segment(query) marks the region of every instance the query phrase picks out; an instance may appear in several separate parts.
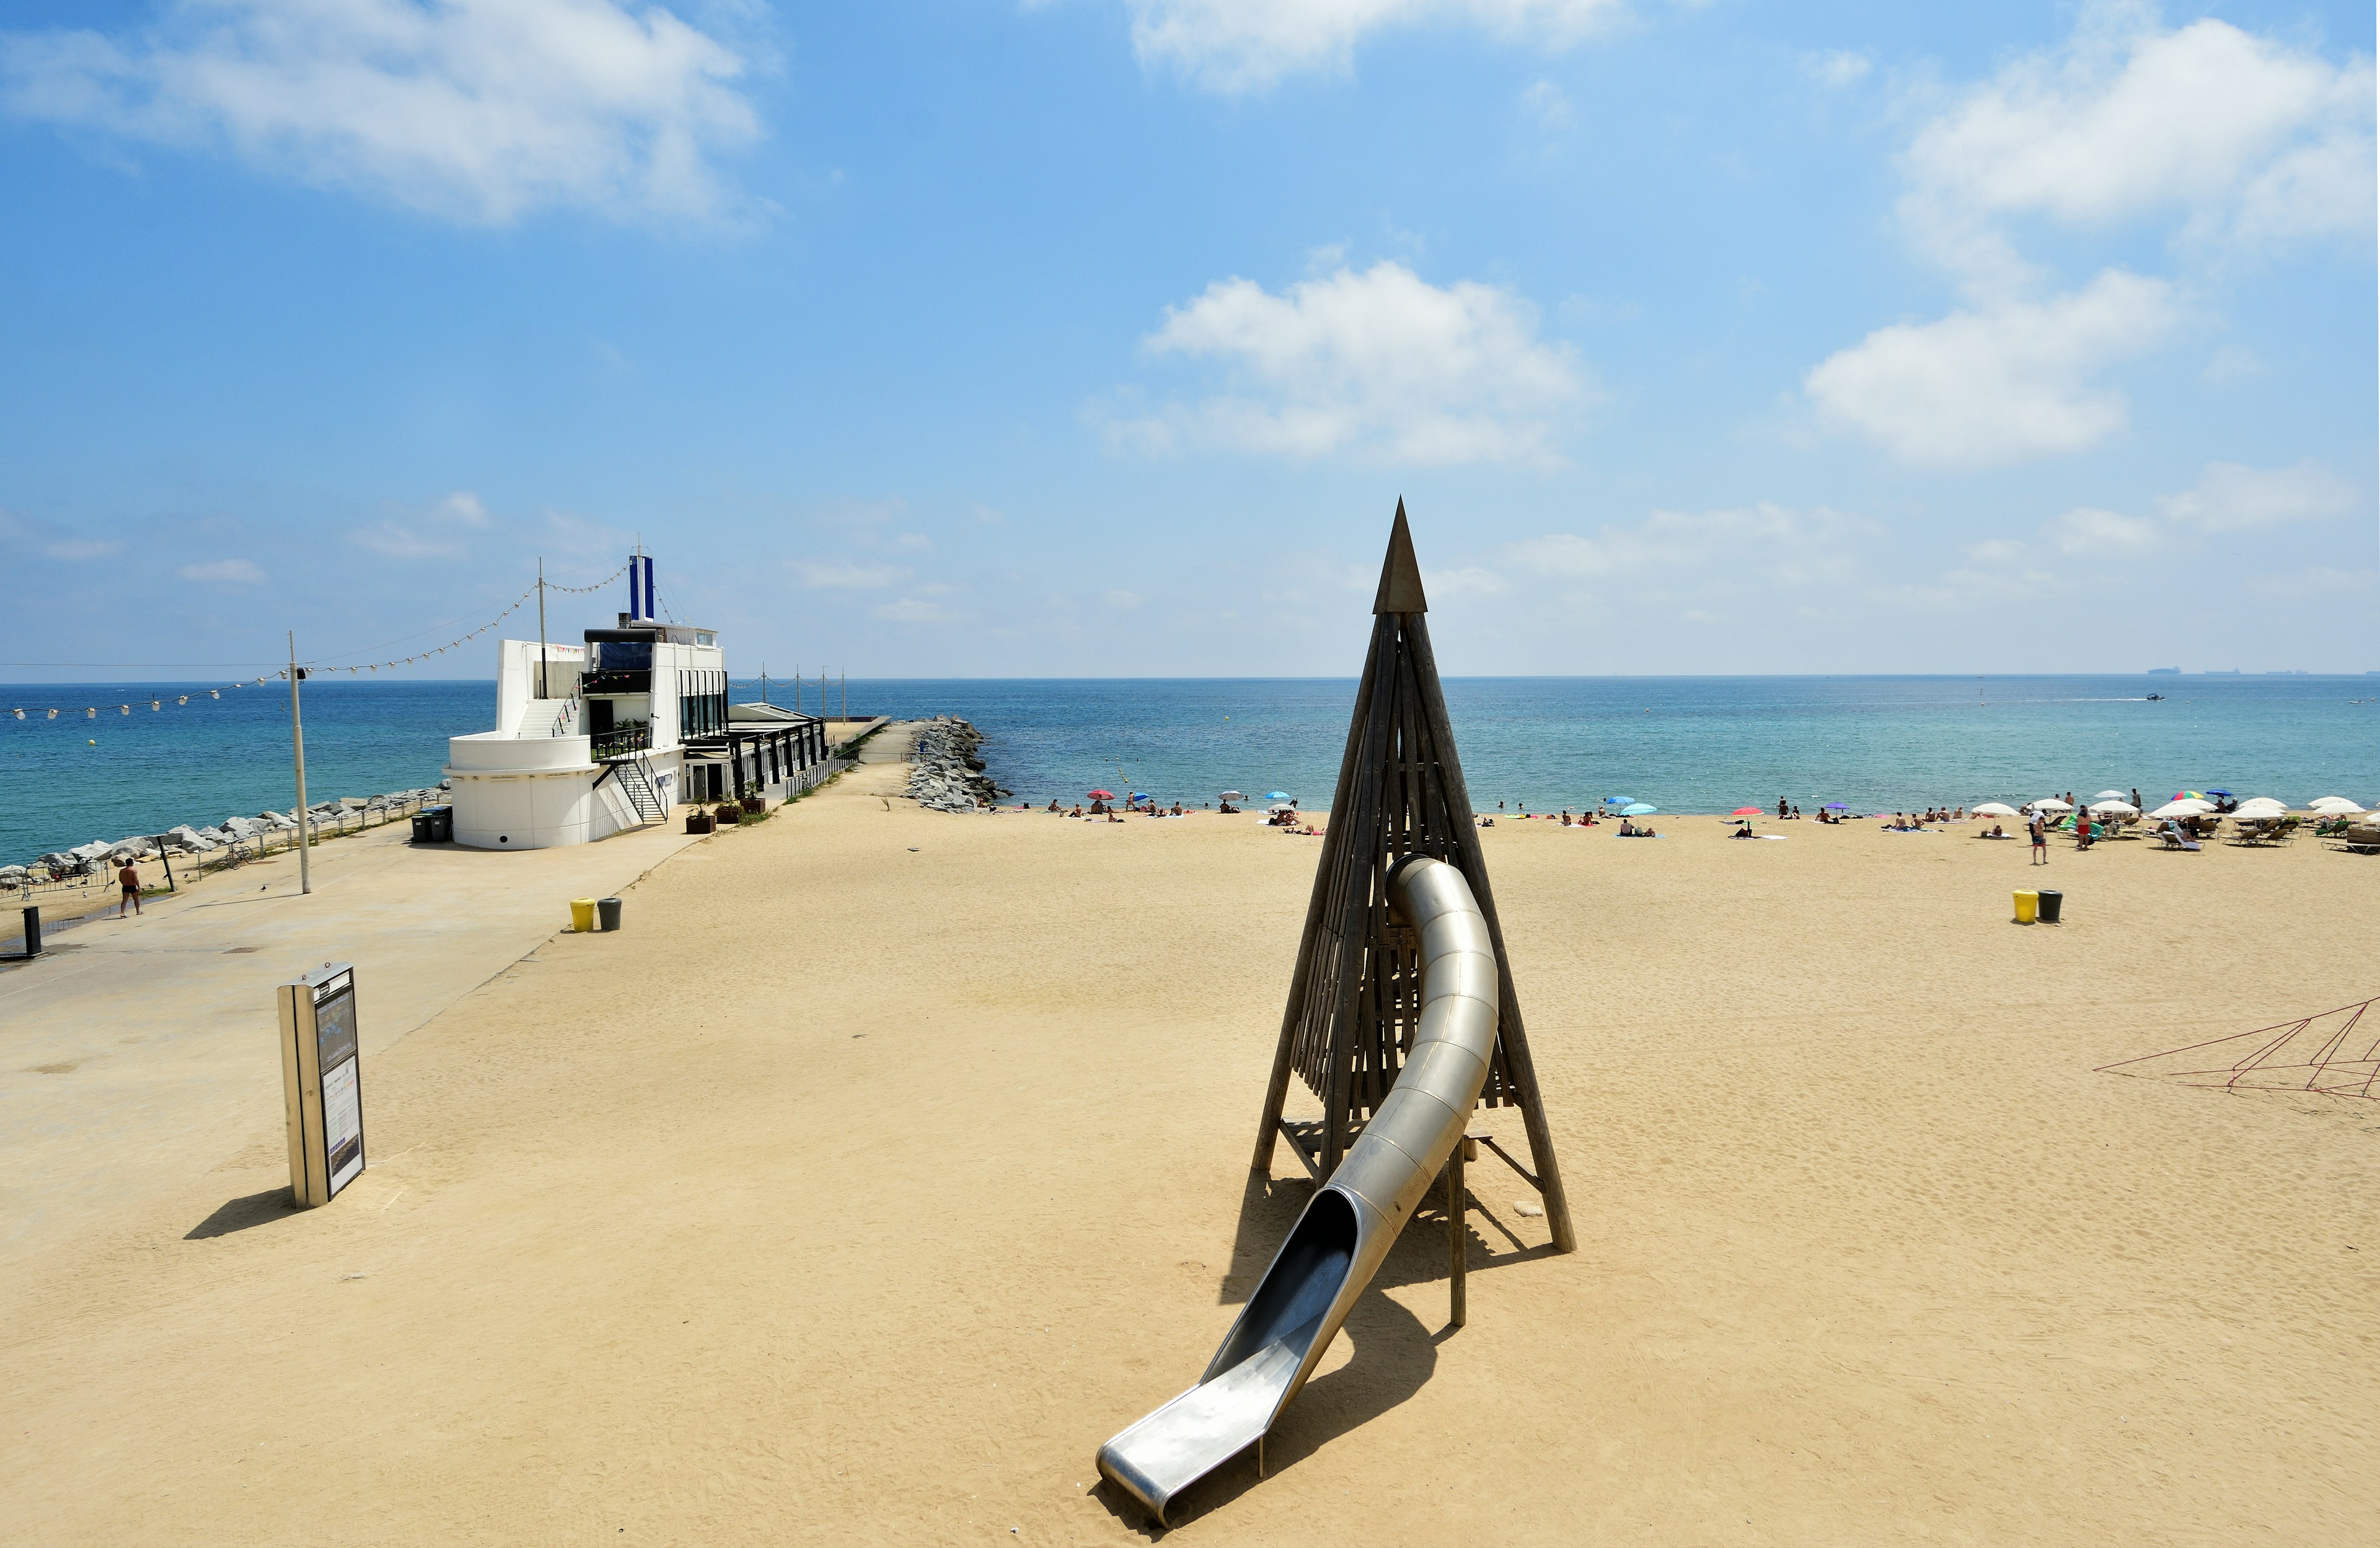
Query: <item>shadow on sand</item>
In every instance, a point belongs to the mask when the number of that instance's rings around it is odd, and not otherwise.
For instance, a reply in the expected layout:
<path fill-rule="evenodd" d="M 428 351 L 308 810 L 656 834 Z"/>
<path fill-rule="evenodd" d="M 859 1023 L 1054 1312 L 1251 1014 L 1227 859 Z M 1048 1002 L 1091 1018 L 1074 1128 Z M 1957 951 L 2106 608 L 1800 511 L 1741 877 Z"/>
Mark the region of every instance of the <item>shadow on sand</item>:
<path fill-rule="evenodd" d="M 1447 1324 L 1431 1334 L 1418 1315 L 1382 1293 L 1383 1288 L 1446 1282 L 1448 1275 L 1443 1183 L 1411 1219 L 1342 1326 L 1354 1350 L 1347 1364 L 1313 1379 L 1286 1408 L 1263 1446 L 1264 1477 L 1295 1467 L 1332 1440 L 1360 1428 L 1415 1395 L 1434 1372 L 1439 1347 L 1459 1331 Z M 1316 1188 L 1308 1178 L 1277 1179 L 1249 1175 L 1229 1269 L 1219 1286 L 1219 1304 L 1244 1304 Z M 1526 1247 L 1473 1195 L 1468 1213 L 1467 1271 L 1472 1274 L 1553 1255 L 1551 1244 Z M 1175 1510 L 1175 1529 L 1200 1518 L 1259 1485 L 1257 1450 L 1252 1447 L 1198 1483 Z M 1165 1533 L 1133 1501 L 1103 1480 L 1093 1493 L 1120 1522 L 1152 1542 Z M 1477 1225 L 1483 1218 L 1500 1238 L 1492 1249 Z M 1186 1371 L 1185 1385 L 1198 1373 Z"/>
<path fill-rule="evenodd" d="M 184 1237 L 185 1240 L 210 1239 L 280 1220 L 297 1213 L 288 1186 L 285 1185 L 265 1191 L 235 1199 L 224 1203 Z"/>

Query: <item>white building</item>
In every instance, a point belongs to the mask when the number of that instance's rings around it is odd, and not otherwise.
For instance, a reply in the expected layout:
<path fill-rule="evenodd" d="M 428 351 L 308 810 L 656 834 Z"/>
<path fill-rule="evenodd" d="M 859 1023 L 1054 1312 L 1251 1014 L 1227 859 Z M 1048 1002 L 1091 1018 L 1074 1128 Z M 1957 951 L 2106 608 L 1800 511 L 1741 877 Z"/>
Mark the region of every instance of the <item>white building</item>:
<path fill-rule="evenodd" d="M 587 843 L 666 818 L 679 802 L 780 791 L 826 754 L 822 723 L 811 715 L 732 727 L 725 659 L 713 631 L 622 615 L 617 628 L 586 631 L 584 647 L 508 640 L 499 642 L 497 729 L 450 739 L 445 776 L 451 782 L 455 843 L 478 849 L 526 849 Z M 650 570 L 644 587 L 631 597 L 650 597 Z"/>

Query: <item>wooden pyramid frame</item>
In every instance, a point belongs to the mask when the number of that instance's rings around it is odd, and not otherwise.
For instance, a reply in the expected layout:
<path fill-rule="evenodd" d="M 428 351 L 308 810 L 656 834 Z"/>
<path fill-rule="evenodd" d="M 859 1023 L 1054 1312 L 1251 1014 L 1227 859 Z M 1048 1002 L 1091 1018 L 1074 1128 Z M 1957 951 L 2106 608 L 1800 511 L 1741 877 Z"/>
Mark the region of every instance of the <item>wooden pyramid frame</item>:
<path fill-rule="evenodd" d="M 1426 621 L 1427 604 L 1403 506 L 1399 501 L 1374 609 L 1375 620 L 1292 981 L 1253 1163 L 1255 1172 L 1269 1176 L 1277 1138 L 1284 1136 L 1318 1183 L 1332 1175 L 1361 1126 L 1391 1089 L 1419 1014 L 1418 943 L 1413 932 L 1390 920 L 1386 878 L 1394 860 L 1409 852 L 1430 855 L 1462 870 L 1484 914 L 1494 945 L 1501 990 L 1498 1043 L 1479 1103 L 1521 1108 L 1536 1172 L 1504 1156 L 1541 1194 L 1557 1251 L 1574 1251 L 1576 1243 L 1479 839 L 1442 695 Z M 1320 1120 L 1285 1121 L 1282 1114 L 1293 1070 L 1323 1103 Z"/>

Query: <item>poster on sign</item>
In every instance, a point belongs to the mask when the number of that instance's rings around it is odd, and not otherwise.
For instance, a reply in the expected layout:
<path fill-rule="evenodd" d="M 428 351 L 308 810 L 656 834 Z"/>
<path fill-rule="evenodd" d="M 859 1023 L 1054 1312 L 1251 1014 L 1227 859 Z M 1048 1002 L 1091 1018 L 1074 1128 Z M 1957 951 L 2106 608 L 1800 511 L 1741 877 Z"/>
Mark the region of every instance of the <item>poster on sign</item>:
<path fill-rule="evenodd" d="M 355 976 L 351 966 L 328 962 L 319 970 L 281 987 L 281 1013 L 285 1092 L 293 1198 L 302 1206 L 325 1204 L 366 1168 Z"/>

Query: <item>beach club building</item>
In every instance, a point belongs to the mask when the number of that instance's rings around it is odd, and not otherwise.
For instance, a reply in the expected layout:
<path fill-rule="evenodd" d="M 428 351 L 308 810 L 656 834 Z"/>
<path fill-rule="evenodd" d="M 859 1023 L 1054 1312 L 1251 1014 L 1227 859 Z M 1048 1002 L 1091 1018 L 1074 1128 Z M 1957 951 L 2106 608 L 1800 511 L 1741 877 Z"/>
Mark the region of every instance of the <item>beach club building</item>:
<path fill-rule="evenodd" d="M 631 563 L 631 608 L 613 628 L 585 630 L 583 646 L 513 640 L 499 641 L 496 729 L 450 739 L 447 763 L 455 844 L 487 850 L 540 848 L 587 843 L 668 819 L 677 805 L 760 795 L 781 796 L 828 754 L 822 720 L 769 704 L 732 705 L 725 659 L 714 630 L 651 619 L 650 557 Z"/>

